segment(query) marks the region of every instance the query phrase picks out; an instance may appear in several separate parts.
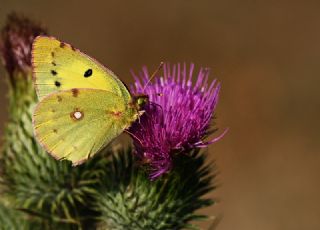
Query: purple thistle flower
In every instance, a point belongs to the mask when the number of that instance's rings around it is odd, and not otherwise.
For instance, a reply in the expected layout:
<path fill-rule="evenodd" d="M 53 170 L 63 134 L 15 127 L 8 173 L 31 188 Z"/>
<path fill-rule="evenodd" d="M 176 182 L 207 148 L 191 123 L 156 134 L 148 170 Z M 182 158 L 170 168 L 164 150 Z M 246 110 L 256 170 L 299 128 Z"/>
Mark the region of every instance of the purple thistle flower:
<path fill-rule="evenodd" d="M 171 169 L 173 157 L 179 154 L 187 154 L 191 149 L 205 147 L 214 142 L 220 139 L 223 135 L 208 142 L 204 142 L 203 139 L 214 130 L 209 129 L 211 119 L 218 101 L 220 86 L 215 80 L 209 84 L 208 81 L 209 70 L 206 68 L 201 68 L 199 72 L 195 83 L 192 85 L 192 77 L 194 69 L 193 63 L 188 71 L 185 63 L 182 67 L 180 64 L 174 65 L 171 69 L 169 64 L 164 64 L 164 76 L 155 78 L 155 83 L 150 83 L 145 87 L 149 79 L 149 73 L 145 67 L 138 77 L 134 73 L 135 85 L 131 87 L 132 94 L 148 94 L 150 103 L 145 106 L 145 112 L 139 121 L 135 122 L 129 130 L 135 136 L 134 141 L 136 155 L 141 161 L 150 165 L 151 171 L 150 178 L 155 179 Z"/>

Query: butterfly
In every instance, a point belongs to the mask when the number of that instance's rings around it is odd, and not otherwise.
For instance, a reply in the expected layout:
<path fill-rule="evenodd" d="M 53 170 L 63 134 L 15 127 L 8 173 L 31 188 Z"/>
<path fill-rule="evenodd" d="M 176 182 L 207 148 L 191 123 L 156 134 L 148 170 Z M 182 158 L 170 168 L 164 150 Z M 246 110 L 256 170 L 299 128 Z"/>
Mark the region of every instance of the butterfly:
<path fill-rule="evenodd" d="M 33 41 L 32 52 L 33 80 L 39 101 L 34 110 L 33 117 L 33 126 L 35 137 L 42 147 L 51 155 L 58 160 L 65 159 L 72 161 L 72 165 L 79 165 L 95 154 L 128 128 L 143 113 L 142 108 L 144 104 L 148 103 L 148 95 L 132 96 L 123 82 L 111 71 L 93 59 L 67 43 L 62 42 L 52 37 L 40 36 Z"/>

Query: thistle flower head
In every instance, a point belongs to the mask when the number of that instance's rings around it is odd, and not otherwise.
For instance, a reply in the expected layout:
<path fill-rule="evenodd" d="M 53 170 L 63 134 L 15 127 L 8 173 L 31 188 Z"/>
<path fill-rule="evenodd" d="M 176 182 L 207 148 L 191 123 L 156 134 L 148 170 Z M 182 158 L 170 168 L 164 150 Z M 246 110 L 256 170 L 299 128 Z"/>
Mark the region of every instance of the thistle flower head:
<path fill-rule="evenodd" d="M 209 70 L 206 68 L 201 68 L 193 85 L 192 78 L 194 70 L 194 66 L 192 63 L 189 69 L 185 65 L 176 64 L 171 68 L 169 64 L 164 64 L 164 75 L 156 78 L 153 83 L 146 85 L 149 80 L 149 74 L 145 67 L 139 76 L 134 75 L 135 83 L 131 88 L 133 94 L 148 94 L 150 103 L 144 107 L 145 112 L 140 120 L 134 123 L 130 130 L 135 137 L 134 142 L 137 157 L 143 162 L 148 163 L 151 167 L 151 171 L 150 178 L 154 179 L 171 169 L 173 157 L 179 154 L 187 154 L 191 149 L 196 148 L 205 147 L 220 138 L 207 142 L 202 141 L 210 132 L 210 121 L 217 104 L 220 88 L 220 84 L 215 81 L 208 83 Z"/>
<path fill-rule="evenodd" d="M 32 43 L 35 37 L 42 34 L 46 34 L 46 30 L 42 27 L 29 19 L 23 16 L 13 13 L 8 15 L 6 24 L 1 32 L 0 47 L 0 52 L 2 61 L 10 76 L 12 75 L 15 70 L 17 70 L 25 73 L 26 72 L 30 71 L 31 65 L 31 55 Z"/>

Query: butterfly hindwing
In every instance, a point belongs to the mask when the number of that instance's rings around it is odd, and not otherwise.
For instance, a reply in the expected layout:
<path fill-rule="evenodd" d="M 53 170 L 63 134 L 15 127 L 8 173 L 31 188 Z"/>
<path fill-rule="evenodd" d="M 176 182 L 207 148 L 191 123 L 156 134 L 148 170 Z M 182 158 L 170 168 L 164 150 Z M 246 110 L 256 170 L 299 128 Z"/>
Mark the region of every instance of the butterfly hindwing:
<path fill-rule="evenodd" d="M 93 59 L 66 43 L 61 42 L 53 37 L 40 36 L 35 39 L 33 44 L 32 55 L 32 60 L 35 86 L 39 100 L 53 91 L 65 90 L 75 88 L 83 88 L 102 89 L 111 92 L 120 97 L 126 102 L 130 101 L 131 96 L 123 83 L 110 71 Z"/>
<path fill-rule="evenodd" d="M 72 89 L 52 93 L 42 99 L 35 109 L 33 117 L 33 123 L 35 135 L 42 146 L 52 155 L 57 159 L 67 159 L 72 161 L 74 165 L 80 164 L 116 137 L 136 119 L 136 115 L 132 110 L 128 109 L 122 98 L 110 92 L 96 89 Z"/>

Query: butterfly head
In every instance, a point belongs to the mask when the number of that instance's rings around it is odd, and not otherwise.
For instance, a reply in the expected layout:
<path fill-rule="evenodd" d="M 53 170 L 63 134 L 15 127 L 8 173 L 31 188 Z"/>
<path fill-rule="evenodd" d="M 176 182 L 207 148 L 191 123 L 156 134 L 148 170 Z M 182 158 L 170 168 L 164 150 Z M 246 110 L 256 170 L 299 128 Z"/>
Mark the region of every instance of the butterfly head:
<path fill-rule="evenodd" d="M 133 97 L 133 104 L 139 112 L 144 106 L 145 105 L 149 103 L 149 96 L 144 94 L 140 95 L 138 95 Z"/>

